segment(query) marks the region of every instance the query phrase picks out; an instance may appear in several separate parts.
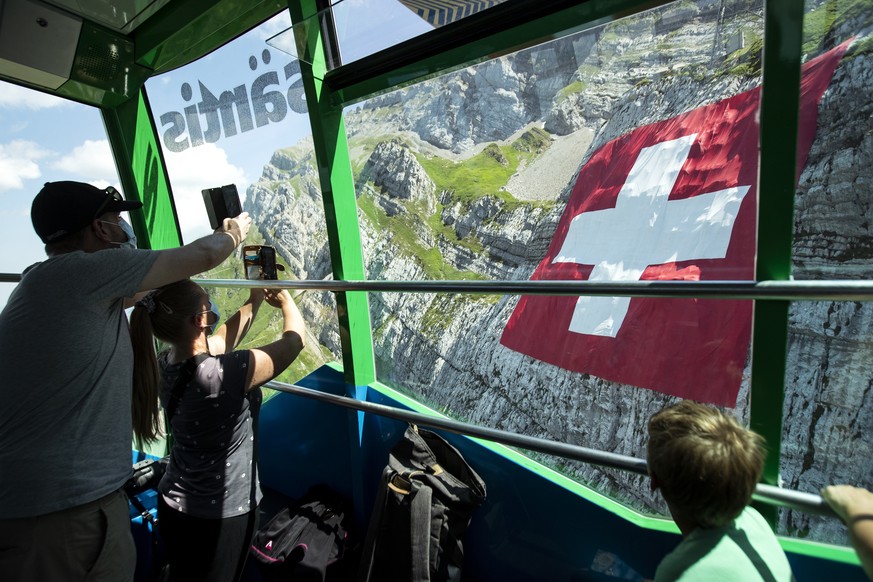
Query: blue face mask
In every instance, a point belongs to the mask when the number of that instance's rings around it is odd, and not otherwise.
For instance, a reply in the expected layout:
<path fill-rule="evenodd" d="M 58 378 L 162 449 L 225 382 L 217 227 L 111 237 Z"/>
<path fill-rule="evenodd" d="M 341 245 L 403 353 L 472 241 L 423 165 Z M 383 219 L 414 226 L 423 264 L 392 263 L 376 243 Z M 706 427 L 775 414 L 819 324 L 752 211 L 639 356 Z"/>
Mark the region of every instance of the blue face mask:
<path fill-rule="evenodd" d="M 213 322 L 204 328 L 206 335 L 210 335 L 214 332 L 215 328 L 220 320 L 220 313 L 218 308 L 210 298 L 209 303 L 209 309 L 199 313 L 210 313 L 214 316 L 213 318 Z"/>
<path fill-rule="evenodd" d="M 136 249 L 136 236 L 131 225 L 122 218 L 120 218 L 118 223 L 107 221 L 100 221 L 109 224 L 113 224 L 119 227 L 124 232 L 128 239 L 122 242 L 110 241 L 110 244 L 118 245 L 118 248 L 123 248 Z"/>

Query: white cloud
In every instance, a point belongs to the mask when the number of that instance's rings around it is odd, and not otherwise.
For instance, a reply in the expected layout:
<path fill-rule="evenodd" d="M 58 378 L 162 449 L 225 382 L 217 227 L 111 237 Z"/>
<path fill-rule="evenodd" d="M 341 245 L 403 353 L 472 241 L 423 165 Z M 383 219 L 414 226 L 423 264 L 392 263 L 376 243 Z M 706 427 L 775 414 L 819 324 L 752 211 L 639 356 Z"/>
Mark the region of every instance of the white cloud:
<path fill-rule="evenodd" d="M 235 183 L 243 200 L 248 181 L 243 170 L 229 162 L 225 151 L 214 144 L 205 144 L 197 147 L 190 148 L 180 153 L 165 153 L 168 170 L 172 182 L 173 192 L 183 238 L 186 243 L 208 234 L 212 232 L 209 222 L 201 191 L 205 189 Z"/>
<path fill-rule="evenodd" d="M 273 36 L 290 28 L 292 24 L 288 11 L 283 11 L 278 14 L 258 27 L 255 32 L 260 40 L 266 40 Z"/>
<path fill-rule="evenodd" d="M 6 144 L 0 144 L 0 192 L 24 188 L 24 180 L 38 179 L 42 174 L 37 161 L 50 155 L 50 151 L 44 149 L 35 142 L 20 140 L 15 140 Z"/>
<path fill-rule="evenodd" d="M 82 178 L 86 181 L 104 181 L 113 183 L 117 182 L 117 173 L 108 140 L 87 140 L 80 145 L 75 147 L 72 152 L 62 157 L 58 161 L 53 163 L 52 167 L 66 172 L 76 177 Z"/>
<path fill-rule="evenodd" d="M 25 108 L 33 110 L 64 106 L 69 104 L 69 101 L 44 93 L 9 83 L 4 82 L 0 82 L 0 107 L 5 108 Z"/>

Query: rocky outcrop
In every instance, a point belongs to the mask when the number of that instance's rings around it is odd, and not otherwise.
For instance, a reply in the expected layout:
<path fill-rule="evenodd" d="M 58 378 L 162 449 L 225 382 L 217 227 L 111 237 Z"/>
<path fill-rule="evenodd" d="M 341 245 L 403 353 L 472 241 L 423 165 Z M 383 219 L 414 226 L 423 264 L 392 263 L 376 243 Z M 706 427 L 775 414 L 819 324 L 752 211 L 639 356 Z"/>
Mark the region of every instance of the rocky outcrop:
<path fill-rule="evenodd" d="M 421 280 L 435 277 L 426 259 L 434 255 L 456 272 L 488 279 L 528 280 L 550 243 L 576 175 L 548 201 L 520 200 L 499 191 L 473 199 L 437 186 L 415 155 L 440 156 L 459 164 L 494 144 L 503 145 L 532 122 L 554 135 L 593 132 L 593 142 L 576 156 L 579 166 L 603 144 L 636 128 L 747 90 L 760 83 L 752 66 L 760 55 L 752 48 L 740 61 L 728 48 L 761 33 L 761 3 L 741 0 L 699 0 L 694 3 L 680 3 L 498 59 L 367 101 L 345 117 L 354 164 L 360 167 L 358 195 L 370 198 L 389 220 L 402 221 L 405 238 L 359 211 L 367 277 L 380 280 Z M 672 397 L 563 370 L 505 349 L 498 340 L 518 298 L 511 296 L 383 293 L 369 295 L 378 379 L 411 390 L 427 403 L 461 420 L 638 457 L 644 456 L 646 420 Z M 873 342 L 873 305 L 848 302 L 796 302 L 791 305 L 781 464 L 782 479 L 787 487 L 812 492 L 831 482 L 863 483 L 872 488 L 873 364 L 867 355 Z M 836 22 L 815 53 L 858 34 L 821 102 L 816 137 L 799 182 L 796 204 L 793 277 L 873 279 L 870 185 L 873 181 L 873 139 L 871 135 L 870 11 L 864 19 L 854 13 Z M 276 152 L 259 182 L 250 188 L 247 208 L 300 276 L 314 280 L 331 274 L 314 161 L 305 146 Z M 563 460 L 540 457 L 545 463 L 643 511 L 666 511 L 658 497 L 650 493 L 644 478 Z M 843 528 L 835 520 L 782 510 L 779 520 L 782 533 L 845 543 Z M 305 293 L 304 302 L 325 329 L 336 329 L 331 297 Z M 747 420 L 750 370 L 748 362 L 735 412 Z M 339 357 L 337 334 L 330 331 L 323 342 Z"/>
<path fill-rule="evenodd" d="M 367 161 L 358 180 L 360 189 L 369 181 L 384 195 L 379 197 L 380 204 L 390 217 L 401 211 L 403 207 L 393 202 L 394 200 L 420 202 L 428 213 L 434 212 L 434 195 L 435 185 L 422 168 L 408 148 L 403 146 L 398 139 L 378 144 Z"/>

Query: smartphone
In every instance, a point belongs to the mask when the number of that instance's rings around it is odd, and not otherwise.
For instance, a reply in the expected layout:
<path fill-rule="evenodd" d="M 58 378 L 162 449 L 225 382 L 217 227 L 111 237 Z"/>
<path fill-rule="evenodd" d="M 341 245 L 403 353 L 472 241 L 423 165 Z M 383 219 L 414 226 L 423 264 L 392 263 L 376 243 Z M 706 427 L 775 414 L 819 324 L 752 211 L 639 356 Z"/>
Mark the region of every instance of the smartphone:
<path fill-rule="evenodd" d="M 278 270 L 284 270 L 284 266 L 276 262 L 276 252 L 274 247 L 265 245 L 246 245 L 243 249 L 243 253 L 244 265 L 247 279 L 252 280 L 278 280 Z"/>
<path fill-rule="evenodd" d="M 264 280 L 278 280 L 275 248 L 270 246 L 262 246 L 260 250 L 260 262 L 262 275 Z"/>
<path fill-rule="evenodd" d="M 246 273 L 246 278 L 250 280 L 257 280 L 261 279 L 260 253 L 261 245 L 246 245 L 243 249 L 244 266 Z"/>
<path fill-rule="evenodd" d="M 202 194 L 212 230 L 219 228 L 222 224 L 225 218 L 238 216 L 242 211 L 237 188 L 235 184 L 225 185 L 225 186 L 210 188 L 202 190 Z"/>

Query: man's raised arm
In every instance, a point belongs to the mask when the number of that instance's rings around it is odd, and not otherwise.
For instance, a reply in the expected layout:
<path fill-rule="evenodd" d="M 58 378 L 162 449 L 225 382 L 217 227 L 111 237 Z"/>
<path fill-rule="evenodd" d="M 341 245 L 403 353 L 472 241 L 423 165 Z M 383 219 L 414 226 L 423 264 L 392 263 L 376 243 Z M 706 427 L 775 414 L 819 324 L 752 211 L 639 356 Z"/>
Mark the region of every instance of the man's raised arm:
<path fill-rule="evenodd" d="M 157 251 L 158 257 L 140 285 L 140 290 L 150 290 L 201 273 L 215 267 L 225 260 L 246 237 L 253 221 L 248 213 L 244 212 L 235 218 L 226 218 L 221 226 L 214 233 L 201 238 L 181 247 Z"/>

